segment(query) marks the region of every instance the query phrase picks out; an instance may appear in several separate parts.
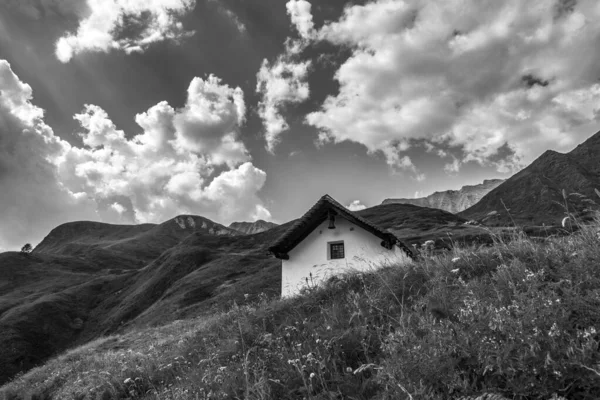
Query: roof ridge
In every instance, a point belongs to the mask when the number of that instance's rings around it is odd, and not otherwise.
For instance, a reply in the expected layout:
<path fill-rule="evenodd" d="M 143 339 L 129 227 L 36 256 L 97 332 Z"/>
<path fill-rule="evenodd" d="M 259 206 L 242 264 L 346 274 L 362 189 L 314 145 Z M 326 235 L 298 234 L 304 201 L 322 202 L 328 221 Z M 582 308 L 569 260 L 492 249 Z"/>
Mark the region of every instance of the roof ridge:
<path fill-rule="evenodd" d="M 277 254 L 286 253 L 293 248 L 305 238 L 316 226 L 310 229 L 311 224 L 314 225 L 316 220 L 320 220 L 323 217 L 316 214 L 320 208 L 327 204 L 332 207 L 345 218 L 354 223 L 358 222 L 365 229 L 385 240 L 392 241 L 405 251 L 409 256 L 413 257 L 414 255 L 409 247 L 391 231 L 381 228 L 367 219 L 353 212 L 326 193 L 276 241 L 269 249 L 272 253 Z"/>

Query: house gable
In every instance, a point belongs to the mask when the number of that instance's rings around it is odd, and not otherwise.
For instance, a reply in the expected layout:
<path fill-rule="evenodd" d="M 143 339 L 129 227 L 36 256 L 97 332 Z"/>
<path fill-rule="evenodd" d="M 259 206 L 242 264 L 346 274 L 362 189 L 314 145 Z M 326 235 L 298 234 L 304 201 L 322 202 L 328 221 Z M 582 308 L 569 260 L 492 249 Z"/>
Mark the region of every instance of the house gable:
<path fill-rule="evenodd" d="M 314 286 L 331 276 L 351 270 L 364 271 L 387 265 L 399 265 L 411 262 L 412 254 L 404 244 L 390 232 L 383 230 L 354 214 L 328 196 L 324 196 L 268 250 L 282 261 L 282 297 L 287 297 L 298 293 L 302 287 Z"/>
<path fill-rule="evenodd" d="M 363 218 L 353 213 L 328 195 L 323 195 L 314 206 L 310 209 L 282 236 L 269 248 L 269 252 L 279 259 L 286 259 L 289 257 L 288 252 L 293 249 L 300 243 L 313 231 L 320 225 L 331 218 L 335 221 L 341 218 L 345 219 L 351 222 L 381 239 L 381 245 L 389 249 L 395 245 L 403 250 L 409 257 L 414 258 L 414 255 L 411 249 L 392 233 L 380 228 Z"/>

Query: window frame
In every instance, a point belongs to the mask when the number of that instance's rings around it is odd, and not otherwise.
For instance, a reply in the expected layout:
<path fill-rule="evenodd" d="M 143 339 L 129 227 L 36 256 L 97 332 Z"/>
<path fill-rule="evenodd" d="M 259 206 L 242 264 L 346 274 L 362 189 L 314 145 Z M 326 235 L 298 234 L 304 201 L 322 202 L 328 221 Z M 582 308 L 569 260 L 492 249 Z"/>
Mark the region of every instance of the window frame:
<path fill-rule="evenodd" d="M 328 260 L 338 260 L 345 259 L 346 257 L 345 244 L 343 240 L 339 240 L 337 241 L 333 241 L 327 242 L 327 252 Z M 332 249 L 334 245 L 342 245 L 342 251 L 343 257 L 333 257 L 333 253 Z"/>

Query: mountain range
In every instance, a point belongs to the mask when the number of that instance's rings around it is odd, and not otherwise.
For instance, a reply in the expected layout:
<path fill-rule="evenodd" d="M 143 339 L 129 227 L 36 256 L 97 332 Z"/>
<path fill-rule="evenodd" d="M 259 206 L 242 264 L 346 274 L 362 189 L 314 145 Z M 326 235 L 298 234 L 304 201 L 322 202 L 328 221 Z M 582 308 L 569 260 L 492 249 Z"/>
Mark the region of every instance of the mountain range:
<path fill-rule="evenodd" d="M 385 199 L 382 204 L 391 204 L 395 203 L 406 204 L 411 204 L 424 207 L 437 208 L 453 213 L 458 213 L 474 205 L 486 194 L 497 187 L 505 181 L 501 179 L 484 180 L 482 184 L 464 186 L 458 190 L 453 190 L 439 191 L 425 197 L 415 198 Z"/>
<path fill-rule="evenodd" d="M 595 189 L 600 189 L 600 132 L 598 132 L 570 152 L 565 154 L 550 150 L 545 152 L 528 166 L 485 195 L 478 203 L 458 214 L 466 219 L 482 221 L 488 225 L 502 226 L 517 225 L 558 225 L 567 214 L 575 218 L 589 218 L 592 210 L 596 210 L 600 202 L 595 193 Z"/>

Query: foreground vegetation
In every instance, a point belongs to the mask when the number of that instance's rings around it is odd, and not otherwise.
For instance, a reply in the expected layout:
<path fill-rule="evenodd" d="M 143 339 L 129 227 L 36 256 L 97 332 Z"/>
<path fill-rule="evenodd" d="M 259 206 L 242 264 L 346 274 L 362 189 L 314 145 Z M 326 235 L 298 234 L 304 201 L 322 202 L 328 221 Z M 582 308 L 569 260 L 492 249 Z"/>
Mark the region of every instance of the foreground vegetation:
<path fill-rule="evenodd" d="M 17 378 L 0 389 L 0 398 L 13 399 L 370 399 L 443 399 L 492 393 L 512 399 L 600 399 L 600 223 L 596 222 L 569 236 L 535 241 L 517 233 L 510 240 L 498 239 L 493 246 L 457 248 L 443 254 L 424 254 L 419 261 L 408 267 L 388 267 L 366 274 L 350 273 L 293 299 L 283 300 L 249 296 L 244 303 L 208 317 L 175 322 L 159 328 L 138 329 L 125 334 L 103 338 L 66 353 Z"/>

